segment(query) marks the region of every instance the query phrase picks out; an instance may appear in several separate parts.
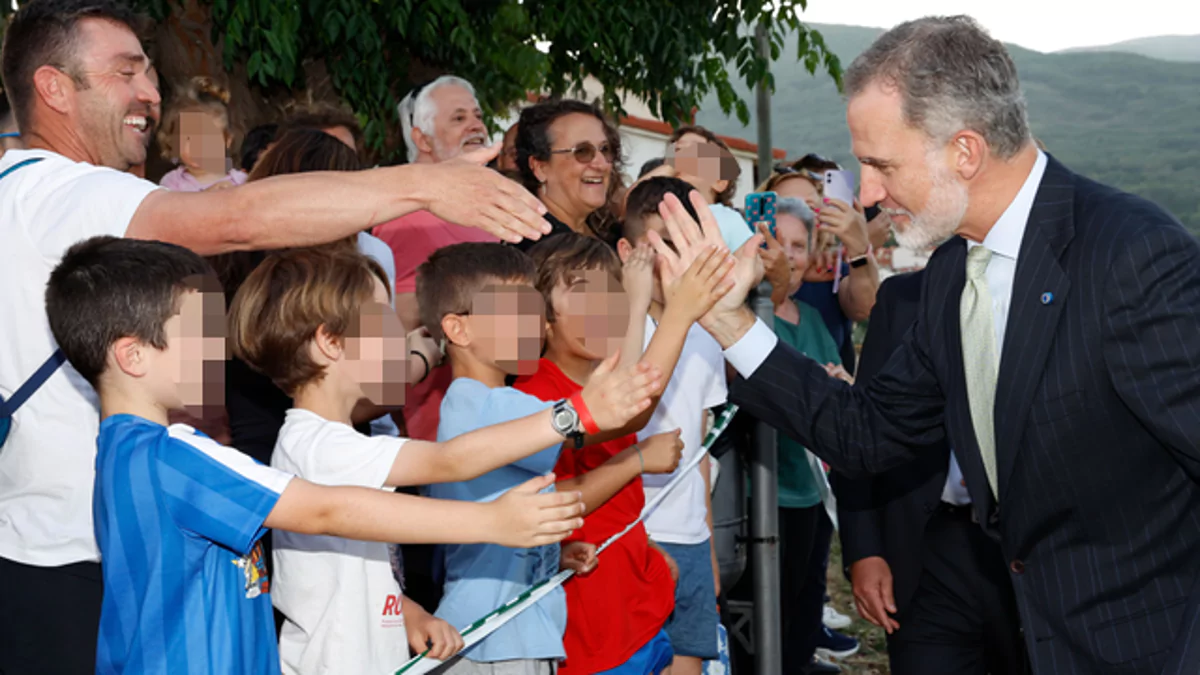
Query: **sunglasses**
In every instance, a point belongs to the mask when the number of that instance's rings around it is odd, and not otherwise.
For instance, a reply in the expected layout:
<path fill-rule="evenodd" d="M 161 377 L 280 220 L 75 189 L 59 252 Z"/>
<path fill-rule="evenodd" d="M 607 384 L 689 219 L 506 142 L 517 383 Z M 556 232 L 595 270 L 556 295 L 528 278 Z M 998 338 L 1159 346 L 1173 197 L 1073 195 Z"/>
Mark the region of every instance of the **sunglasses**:
<path fill-rule="evenodd" d="M 792 166 L 780 164 L 774 167 L 774 173 L 781 175 L 799 175 L 816 182 L 823 182 L 823 177 L 807 169 L 798 169 Z"/>
<path fill-rule="evenodd" d="M 593 161 L 598 150 L 609 163 L 613 163 L 615 158 L 615 153 L 612 147 L 606 142 L 601 144 L 599 148 L 590 141 L 584 141 L 571 148 L 559 149 L 552 149 L 549 154 L 572 154 L 577 162 L 581 164 L 587 164 Z"/>

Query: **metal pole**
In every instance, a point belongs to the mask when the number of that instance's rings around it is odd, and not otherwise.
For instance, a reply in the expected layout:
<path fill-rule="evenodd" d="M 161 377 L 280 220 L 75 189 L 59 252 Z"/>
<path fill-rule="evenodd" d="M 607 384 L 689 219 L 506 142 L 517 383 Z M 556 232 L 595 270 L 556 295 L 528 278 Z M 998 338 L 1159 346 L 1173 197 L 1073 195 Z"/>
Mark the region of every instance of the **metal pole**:
<path fill-rule="evenodd" d="M 764 80 L 756 85 L 756 108 L 758 157 L 757 161 L 758 175 L 755 180 L 756 184 L 761 183 L 771 174 L 773 167 L 771 132 L 771 116 L 770 112 L 771 93 Z M 769 63 L 771 54 L 766 25 L 760 21 L 756 28 L 757 45 L 759 56 Z"/>
<path fill-rule="evenodd" d="M 750 470 L 751 490 L 751 537 L 753 552 L 755 674 L 760 675 L 778 675 L 782 673 L 781 634 L 780 569 L 778 531 L 777 458 L 777 430 L 761 420 L 756 425 L 755 444 Z M 755 313 L 770 327 L 774 321 L 774 309 L 770 299 L 771 290 L 769 284 L 760 285 L 752 301 Z"/>

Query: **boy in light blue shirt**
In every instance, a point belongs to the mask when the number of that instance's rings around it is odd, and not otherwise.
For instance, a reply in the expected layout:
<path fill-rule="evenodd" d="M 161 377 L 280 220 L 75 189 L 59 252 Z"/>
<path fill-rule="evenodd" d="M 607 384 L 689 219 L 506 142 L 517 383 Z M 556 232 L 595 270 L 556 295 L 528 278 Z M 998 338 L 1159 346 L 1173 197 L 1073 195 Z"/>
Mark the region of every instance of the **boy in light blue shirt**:
<path fill-rule="evenodd" d="M 438 250 L 417 271 L 417 295 L 422 321 L 436 340 L 445 340 L 447 357 L 455 377 L 441 404 L 438 437 L 440 442 L 483 427 L 543 410 L 552 405 L 505 385 L 507 377 L 534 373 L 540 356 L 545 320 L 545 300 L 532 284 L 536 272 L 532 259 L 513 247 L 490 243 L 463 243 Z M 561 549 L 557 544 L 524 550 L 492 545 L 448 545 L 440 547 L 443 594 L 436 616 L 461 629 L 565 567 L 588 572 L 595 564 L 595 545 L 574 541 Z M 565 655 L 562 638 L 566 625 L 565 593 L 557 588 L 488 637 L 462 653 L 464 658 L 445 672 L 456 675 L 553 673 Z M 551 473 L 562 446 L 557 445 L 468 481 L 429 486 L 428 495 L 441 499 L 486 502 L 530 478 Z M 568 401 L 575 408 L 559 411 L 563 403 L 555 404 L 556 417 L 578 415 L 583 426 L 567 437 L 583 445 L 622 435 L 622 431 L 582 434 L 582 430 L 617 429 L 599 418 L 593 422 L 580 397 Z M 661 372 L 641 363 L 637 367 L 661 390 Z M 591 378 L 610 372 L 620 354 L 613 354 Z"/>

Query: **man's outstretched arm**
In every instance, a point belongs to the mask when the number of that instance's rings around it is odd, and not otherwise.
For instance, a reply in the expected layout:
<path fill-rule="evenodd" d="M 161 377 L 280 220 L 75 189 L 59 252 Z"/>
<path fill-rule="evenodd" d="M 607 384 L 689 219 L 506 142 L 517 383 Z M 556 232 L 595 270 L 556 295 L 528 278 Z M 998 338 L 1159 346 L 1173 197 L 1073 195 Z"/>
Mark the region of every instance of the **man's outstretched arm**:
<path fill-rule="evenodd" d="M 315 172 L 272 177 L 227 190 L 186 193 L 159 190 L 145 197 L 127 228 L 125 236 L 177 243 L 205 256 L 237 250 L 269 249 L 321 244 L 351 236 L 372 226 L 420 210 L 428 210 L 446 220 L 482 229 L 504 240 L 536 239 L 550 230 L 542 216 L 546 208 L 522 186 L 479 164 L 496 151 L 488 148 L 457 160 L 431 165 L 409 165 L 350 172 Z"/>
<path fill-rule="evenodd" d="M 839 471 L 851 476 L 878 473 L 913 458 L 912 449 L 943 441 L 944 395 L 927 355 L 928 336 L 920 324 L 910 330 L 903 344 L 866 389 L 857 389 L 828 375 L 823 365 L 814 362 L 783 343 L 745 305 L 747 294 L 762 279 L 762 262 L 757 252 L 762 239 L 758 234 L 737 250 L 733 288 L 699 322 L 721 344 L 728 362 L 739 372 L 729 389 L 729 401 L 798 441 Z M 701 216 L 700 224 L 691 218 L 678 200 L 668 194 L 660 208 L 672 245 L 652 232 L 649 238 L 661 259 L 659 267 L 666 285 L 671 275 L 710 247 L 719 246 L 719 232 L 703 201 L 693 194 L 691 202 Z"/>

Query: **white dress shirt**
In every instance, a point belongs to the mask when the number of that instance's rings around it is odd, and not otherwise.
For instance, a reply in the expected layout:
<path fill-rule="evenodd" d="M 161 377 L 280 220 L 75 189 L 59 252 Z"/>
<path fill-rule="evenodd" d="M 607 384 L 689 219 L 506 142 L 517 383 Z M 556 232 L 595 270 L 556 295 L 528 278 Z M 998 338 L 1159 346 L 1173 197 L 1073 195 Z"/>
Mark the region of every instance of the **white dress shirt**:
<path fill-rule="evenodd" d="M 993 252 L 986 271 L 989 293 L 992 299 L 997 348 L 1003 353 L 1006 324 L 1019 252 L 1031 210 L 1047 164 L 1047 156 L 1039 150 L 1033 167 L 1017 195 L 990 230 L 982 243 L 967 241 L 969 249 L 982 244 Z M 777 339 L 773 331 L 759 320 L 740 340 L 725 351 L 726 360 L 745 378 L 750 378 L 776 345 Z M 965 504 L 971 501 L 966 489 L 962 484 L 962 473 L 952 451 L 946 485 L 943 490 L 942 500 L 954 504 Z"/>

